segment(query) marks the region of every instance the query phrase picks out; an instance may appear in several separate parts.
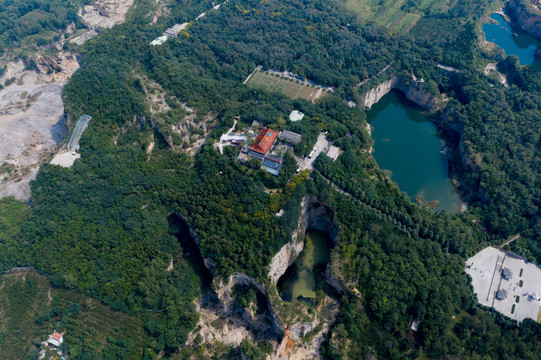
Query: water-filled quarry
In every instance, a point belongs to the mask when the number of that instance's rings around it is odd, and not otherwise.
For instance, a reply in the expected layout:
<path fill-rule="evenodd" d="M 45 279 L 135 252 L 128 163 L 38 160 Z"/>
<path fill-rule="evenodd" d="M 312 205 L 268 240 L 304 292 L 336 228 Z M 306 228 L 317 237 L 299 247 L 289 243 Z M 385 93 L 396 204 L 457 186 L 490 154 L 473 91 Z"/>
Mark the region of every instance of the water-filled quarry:
<path fill-rule="evenodd" d="M 290 266 L 279 280 L 277 286 L 279 290 L 281 298 L 286 301 L 312 299 L 316 298 L 317 280 L 325 271 L 332 245 L 330 240 L 324 233 L 313 230 L 306 231 L 304 248 L 295 262 Z"/>
<path fill-rule="evenodd" d="M 447 151 L 444 140 L 439 136 L 436 125 L 429 121 L 417 106 L 406 98 L 399 90 L 394 90 L 381 98 L 367 113 L 367 120 L 372 128 L 372 136 L 375 142 L 373 155 L 380 168 L 389 171 L 392 180 L 397 183 L 401 191 L 405 191 L 412 201 L 431 203 L 435 211 L 444 210 L 453 213 L 459 212 L 462 206 L 462 202 L 449 177 L 449 162 L 446 153 Z"/>
<path fill-rule="evenodd" d="M 541 42 L 521 29 L 517 26 L 508 22 L 501 14 L 493 14 L 491 17 L 493 23 L 485 23 L 482 28 L 485 34 L 486 40 L 494 43 L 504 50 L 507 55 L 514 55 L 518 57 L 521 65 L 530 65 L 537 70 L 541 72 L 541 59 L 534 56 L 537 47 L 541 46 Z"/>

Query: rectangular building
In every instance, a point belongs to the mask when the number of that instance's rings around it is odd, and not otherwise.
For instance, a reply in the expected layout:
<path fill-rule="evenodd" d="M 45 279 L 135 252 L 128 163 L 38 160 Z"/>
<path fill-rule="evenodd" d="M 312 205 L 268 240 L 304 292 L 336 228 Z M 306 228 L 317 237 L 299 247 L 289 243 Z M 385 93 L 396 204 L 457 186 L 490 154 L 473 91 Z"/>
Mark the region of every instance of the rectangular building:
<path fill-rule="evenodd" d="M 279 138 L 284 141 L 293 145 L 297 145 L 302 139 L 302 135 L 286 130 L 285 130 L 280 133 Z"/>
<path fill-rule="evenodd" d="M 249 148 L 251 151 L 264 155 L 262 156 L 266 155 L 274 143 L 278 133 L 271 129 L 267 127 L 263 127 L 262 129 L 256 138 L 254 142 Z"/>
<path fill-rule="evenodd" d="M 264 169 L 268 172 L 274 175 L 278 175 L 281 169 L 283 160 L 281 157 L 275 155 L 269 154 L 263 159 L 262 168 L 263 169 Z"/>
<path fill-rule="evenodd" d="M 338 147 L 334 146 L 330 146 L 326 153 L 326 155 L 334 161 L 337 159 L 340 153 L 340 149 Z"/>

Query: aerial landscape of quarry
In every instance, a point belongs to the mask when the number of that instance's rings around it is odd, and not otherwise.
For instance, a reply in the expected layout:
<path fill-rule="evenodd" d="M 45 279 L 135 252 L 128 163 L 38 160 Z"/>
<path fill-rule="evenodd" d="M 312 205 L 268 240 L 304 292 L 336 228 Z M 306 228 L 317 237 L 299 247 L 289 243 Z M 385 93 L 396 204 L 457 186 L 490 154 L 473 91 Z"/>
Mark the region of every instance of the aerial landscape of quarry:
<path fill-rule="evenodd" d="M 173 360 L 250 359 L 257 360 L 352 359 L 541 359 L 541 1 L 537 0 L 228 0 L 221 2 L 202 0 L 0 0 L 0 360 Z"/>

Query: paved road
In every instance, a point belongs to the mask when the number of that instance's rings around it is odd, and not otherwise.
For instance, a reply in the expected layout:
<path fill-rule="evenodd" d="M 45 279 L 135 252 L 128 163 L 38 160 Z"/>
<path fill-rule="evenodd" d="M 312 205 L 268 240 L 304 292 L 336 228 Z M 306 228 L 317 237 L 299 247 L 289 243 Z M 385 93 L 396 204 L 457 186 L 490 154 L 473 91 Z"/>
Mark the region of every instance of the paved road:
<path fill-rule="evenodd" d="M 500 246 L 500 249 L 504 247 L 504 246 L 509 244 L 519 238 L 521 234 L 519 234 L 521 233 L 517 234 L 508 239 L 505 243 Z"/>
<path fill-rule="evenodd" d="M 237 122 L 237 121 L 235 118 L 233 126 L 224 134 L 221 136 L 219 141 L 216 145 L 216 146 L 219 150 L 222 155 L 223 153 L 223 148 L 228 145 L 226 141 L 229 139 L 229 134 L 235 129 Z"/>
<path fill-rule="evenodd" d="M 295 157 L 299 166 L 300 170 L 304 170 L 306 169 L 313 170 L 313 163 L 318 156 L 321 152 L 326 151 L 329 145 L 325 135 L 322 132 L 318 137 L 317 141 L 312 150 L 310 154 L 311 154 L 310 158 L 306 156 L 306 160 L 296 156 Z"/>
<path fill-rule="evenodd" d="M 360 83 L 355 86 L 355 88 L 358 88 L 368 82 L 369 80 L 378 76 L 390 68 L 394 62 L 394 61 L 387 65 L 375 75 L 366 79 L 362 80 Z"/>
<path fill-rule="evenodd" d="M 335 190 L 339 193 L 341 194 L 349 197 L 353 197 L 351 194 L 347 192 L 339 186 L 323 175 L 324 174 L 319 173 L 325 182 L 326 182 Z"/>

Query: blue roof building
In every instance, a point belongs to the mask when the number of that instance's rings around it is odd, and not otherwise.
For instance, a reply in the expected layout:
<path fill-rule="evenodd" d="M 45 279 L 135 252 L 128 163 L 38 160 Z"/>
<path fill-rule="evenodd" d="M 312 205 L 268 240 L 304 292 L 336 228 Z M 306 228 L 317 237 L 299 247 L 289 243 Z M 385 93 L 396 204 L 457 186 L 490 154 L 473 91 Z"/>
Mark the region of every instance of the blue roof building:
<path fill-rule="evenodd" d="M 282 158 L 274 155 L 267 155 L 263 160 L 262 169 L 264 169 L 268 172 L 274 175 L 278 175 L 282 167 Z"/>

